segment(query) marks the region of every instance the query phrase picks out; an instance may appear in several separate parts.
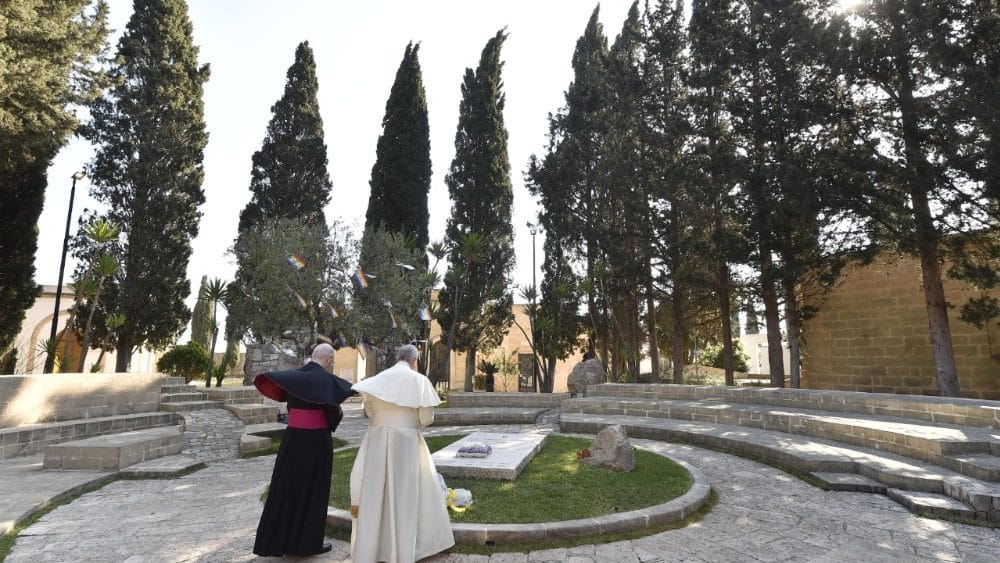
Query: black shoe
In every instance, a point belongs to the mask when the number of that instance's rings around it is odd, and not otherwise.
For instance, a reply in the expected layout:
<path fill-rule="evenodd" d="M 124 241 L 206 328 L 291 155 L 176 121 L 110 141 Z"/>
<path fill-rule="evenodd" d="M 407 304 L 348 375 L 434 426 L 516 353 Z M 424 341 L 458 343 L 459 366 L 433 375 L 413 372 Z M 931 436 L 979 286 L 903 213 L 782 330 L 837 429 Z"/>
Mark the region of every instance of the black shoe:
<path fill-rule="evenodd" d="M 322 554 L 327 553 L 332 551 L 332 544 L 328 542 L 324 543 L 319 551 L 310 553 L 300 554 L 294 555 L 297 557 L 309 557 Z"/>

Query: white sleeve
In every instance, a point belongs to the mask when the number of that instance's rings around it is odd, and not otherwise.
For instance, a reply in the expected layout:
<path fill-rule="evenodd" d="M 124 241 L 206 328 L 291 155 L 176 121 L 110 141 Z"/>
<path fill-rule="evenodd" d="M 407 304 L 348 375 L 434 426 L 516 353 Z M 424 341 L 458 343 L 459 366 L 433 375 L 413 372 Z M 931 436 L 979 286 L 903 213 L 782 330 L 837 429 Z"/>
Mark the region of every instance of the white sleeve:
<path fill-rule="evenodd" d="M 434 407 L 418 407 L 418 420 L 421 427 L 425 427 L 430 425 L 434 419 Z"/>

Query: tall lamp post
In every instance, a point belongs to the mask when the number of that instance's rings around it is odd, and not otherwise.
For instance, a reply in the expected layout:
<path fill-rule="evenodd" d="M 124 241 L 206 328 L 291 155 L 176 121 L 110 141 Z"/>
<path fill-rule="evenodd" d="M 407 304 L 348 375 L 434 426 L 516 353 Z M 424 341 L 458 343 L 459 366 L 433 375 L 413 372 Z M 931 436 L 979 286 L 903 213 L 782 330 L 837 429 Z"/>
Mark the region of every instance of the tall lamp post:
<path fill-rule="evenodd" d="M 538 365 L 537 352 L 535 338 L 535 319 L 537 298 L 536 267 L 536 247 L 535 238 L 539 230 L 539 226 L 529 221 L 527 226 L 532 237 L 532 305 L 531 314 L 529 318 L 530 322 L 533 355 L 532 370 L 533 377 L 532 386 L 536 393 L 538 390 Z"/>
<path fill-rule="evenodd" d="M 63 245 L 59 270 L 57 288 L 49 342 L 49 347 L 44 368 L 44 373 L 49 373 L 53 372 L 56 350 L 55 342 L 56 343 L 58 320 L 63 282 L 66 257 L 68 250 L 69 235 L 74 203 L 76 182 L 85 176 L 84 172 L 78 171 L 71 175 L 72 180 Z"/>

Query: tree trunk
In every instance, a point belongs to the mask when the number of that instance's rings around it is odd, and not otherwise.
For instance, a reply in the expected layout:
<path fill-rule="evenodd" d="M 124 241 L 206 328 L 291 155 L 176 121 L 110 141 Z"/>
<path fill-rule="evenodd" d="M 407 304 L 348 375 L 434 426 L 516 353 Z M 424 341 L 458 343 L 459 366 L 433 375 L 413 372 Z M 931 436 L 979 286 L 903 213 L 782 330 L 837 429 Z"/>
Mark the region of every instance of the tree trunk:
<path fill-rule="evenodd" d="M 765 307 L 765 318 L 768 346 L 769 370 L 771 385 L 779 388 L 784 387 L 784 369 L 782 339 L 780 327 L 780 315 L 770 250 L 765 244 L 761 244 L 761 274 L 762 296 Z"/>
<path fill-rule="evenodd" d="M 790 386 L 797 389 L 801 387 L 800 380 L 800 368 L 801 364 L 800 349 L 800 337 L 801 331 L 798 299 L 794 281 L 786 278 L 783 282 L 785 298 L 786 330 L 790 353 Z"/>
<path fill-rule="evenodd" d="M 116 362 L 115 371 L 119 373 L 128 372 L 130 364 L 132 351 L 132 345 L 126 335 L 119 336 L 116 348 Z"/>
<path fill-rule="evenodd" d="M 464 392 L 470 392 L 474 391 L 474 378 L 476 367 L 476 348 L 471 348 L 466 353 L 466 366 L 465 373 Z"/>
<path fill-rule="evenodd" d="M 735 386 L 734 373 L 734 350 L 732 334 L 731 295 L 731 286 L 729 269 L 725 260 L 721 258 L 717 272 L 717 293 L 722 324 L 723 359 L 725 374 L 725 386 Z"/>
<path fill-rule="evenodd" d="M 899 99 L 903 141 L 905 146 L 906 164 L 912 172 L 909 179 L 909 190 L 916 226 L 916 236 L 921 267 L 922 281 L 928 317 L 929 332 L 940 396 L 959 397 L 960 390 L 950 332 L 946 299 L 943 288 L 938 250 L 939 233 L 934 225 L 928 199 L 933 179 L 921 150 L 921 140 L 914 97 L 914 83 L 911 73 L 910 56 L 906 50 L 903 35 L 905 31 L 897 13 L 893 19 L 892 35 L 898 48 L 894 56 L 900 79 Z"/>
<path fill-rule="evenodd" d="M 647 339 L 649 350 L 651 365 L 651 370 L 653 381 L 657 381 L 661 376 L 660 371 L 660 362 L 658 346 L 658 339 L 654 289 L 651 259 L 647 259 L 646 301 L 647 313 L 646 317 L 647 331 Z"/>
<path fill-rule="evenodd" d="M 217 301 L 213 301 L 212 332 L 212 339 L 210 348 L 208 351 L 208 365 L 206 371 L 206 388 L 211 387 L 212 379 L 212 373 L 214 365 L 214 353 L 218 331 L 217 322 Z"/>
<path fill-rule="evenodd" d="M 99 297 L 103 287 L 104 282 L 104 278 L 100 278 L 94 300 L 90 310 L 85 328 L 83 340 L 81 348 L 81 355 L 79 361 L 78 372 L 84 373 L 85 368 L 85 363 L 90 345 L 90 338 L 93 320 L 99 301 Z"/>
<path fill-rule="evenodd" d="M 675 280 L 675 285 L 673 293 L 671 296 L 672 318 L 673 336 L 672 334 L 673 348 L 673 383 L 680 384 L 683 382 L 683 369 L 685 364 L 684 351 L 685 351 L 684 340 L 685 334 L 683 316 L 683 297 L 680 290 L 677 286 Z"/>

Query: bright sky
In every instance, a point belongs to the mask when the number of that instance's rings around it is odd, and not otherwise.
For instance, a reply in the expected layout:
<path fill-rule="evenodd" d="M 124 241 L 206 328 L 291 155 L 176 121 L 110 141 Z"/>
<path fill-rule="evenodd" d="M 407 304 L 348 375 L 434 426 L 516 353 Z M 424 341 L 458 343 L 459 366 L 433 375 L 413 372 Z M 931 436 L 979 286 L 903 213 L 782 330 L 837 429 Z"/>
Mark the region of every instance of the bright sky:
<path fill-rule="evenodd" d="M 510 35 L 502 50 L 510 163 L 515 196 L 513 214 L 517 262 L 513 278 L 516 285 L 531 285 L 531 237 L 525 224 L 537 214 L 536 203 L 524 187 L 523 174 L 531 153 L 541 154 L 546 142 L 547 114 L 564 105 L 564 92 L 572 79 L 571 56 L 596 3 L 577 0 L 505 0 L 497 3 L 478 0 L 375 0 L 353 1 L 305 0 L 188 0 L 200 61 L 211 65 L 211 77 L 205 88 L 205 118 L 210 136 L 204 159 L 206 203 L 188 274 L 192 282 L 191 307 L 202 275 L 230 280 L 236 268 L 227 250 L 235 237 L 239 213 L 249 200 L 251 155 L 261 147 L 272 104 L 281 96 L 297 43 L 308 39 L 317 61 L 320 107 L 324 124 L 333 189 L 327 215 L 362 229 L 368 200 L 370 175 L 388 94 L 407 42 L 421 42 L 420 57 L 429 110 L 433 173 L 430 197 L 430 239 L 442 239 L 451 203 L 443 180 L 453 157 L 462 76 L 466 67 L 475 67 L 486 41 L 505 25 Z M 89 160 L 93 151 L 87 142 L 75 138 L 60 152 L 49 171 L 49 185 L 41 218 L 36 281 L 56 285 L 72 173 Z M 600 17 L 611 42 L 623 24 L 632 0 L 603 0 Z M 132 12 L 131 0 L 109 0 L 113 47 Z M 89 180 L 78 181 L 72 232 L 82 209 L 97 206 L 89 196 Z M 68 283 L 74 264 L 69 256 L 64 283 Z M 542 261 L 540 237 L 536 267 Z"/>

